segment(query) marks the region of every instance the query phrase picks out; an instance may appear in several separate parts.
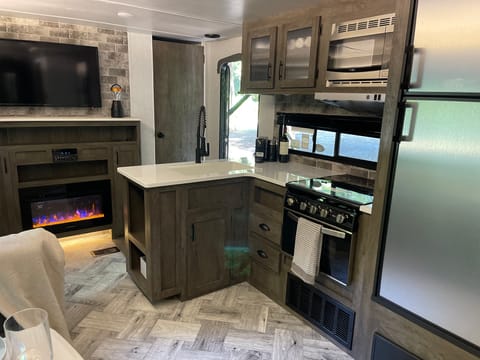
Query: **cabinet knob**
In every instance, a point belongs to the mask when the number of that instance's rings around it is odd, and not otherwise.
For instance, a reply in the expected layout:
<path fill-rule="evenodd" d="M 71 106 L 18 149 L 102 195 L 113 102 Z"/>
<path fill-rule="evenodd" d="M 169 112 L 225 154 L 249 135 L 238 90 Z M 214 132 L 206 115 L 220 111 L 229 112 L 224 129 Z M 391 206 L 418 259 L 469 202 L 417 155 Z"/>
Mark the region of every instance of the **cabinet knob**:
<path fill-rule="evenodd" d="M 261 257 L 265 259 L 269 258 L 268 257 L 267 253 L 265 251 L 261 250 L 257 250 L 257 254 Z"/>
<path fill-rule="evenodd" d="M 259 224 L 260 229 L 264 231 L 270 231 L 270 227 L 266 224 L 264 223 L 260 223 L 262 224 Z"/>
<path fill-rule="evenodd" d="M 165 136 L 165 134 L 161 132 L 158 132 L 157 134 L 157 138 L 164 138 Z"/>

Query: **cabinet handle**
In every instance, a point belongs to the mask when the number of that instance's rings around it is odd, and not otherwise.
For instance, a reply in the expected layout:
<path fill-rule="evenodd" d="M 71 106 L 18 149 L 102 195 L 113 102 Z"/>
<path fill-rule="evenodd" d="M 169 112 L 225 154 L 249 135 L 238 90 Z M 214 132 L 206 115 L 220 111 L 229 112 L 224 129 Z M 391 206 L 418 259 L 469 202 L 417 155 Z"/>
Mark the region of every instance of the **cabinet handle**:
<path fill-rule="evenodd" d="M 279 80 L 282 80 L 283 74 L 283 63 L 284 62 L 280 61 L 279 66 Z"/>
<path fill-rule="evenodd" d="M 270 227 L 266 224 L 265 223 L 261 223 L 260 225 L 259 223 L 259 228 L 264 231 L 270 231 Z"/>
<path fill-rule="evenodd" d="M 157 134 L 157 138 L 164 138 L 165 136 L 166 135 L 162 132 L 158 132 Z"/>
<path fill-rule="evenodd" d="M 191 241 L 194 242 L 195 240 L 195 225 L 193 224 L 191 225 L 192 229 L 192 234 Z"/>
<path fill-rule="evenodd" d="M 266 252 L 262 250 L 257 250 L 257 253 L 261 258 L 268 259 L 268 256 Z"/>
<path fill-rule="evenodd" d="M 6 175 L 8 174 L 8 170 L 6 158 L 3 158 L 4 172 L 5 176 Z"/>
<path fill-rule="evenodd" d="M 272 64 L 270 63 L 268 63 L 267 70 L 267 78 L 269 81 L 272 77 Z"/>

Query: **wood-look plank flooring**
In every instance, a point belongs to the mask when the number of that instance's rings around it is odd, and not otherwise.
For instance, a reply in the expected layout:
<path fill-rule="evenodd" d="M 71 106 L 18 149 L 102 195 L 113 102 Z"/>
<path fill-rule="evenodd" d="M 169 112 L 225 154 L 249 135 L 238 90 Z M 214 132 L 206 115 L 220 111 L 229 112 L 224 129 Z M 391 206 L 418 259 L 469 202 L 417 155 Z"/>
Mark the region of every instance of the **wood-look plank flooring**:
<path fill-rule="evenodd" d="M 144 297 L 126 273 L 125 259 L 121 252 L 92 258 L 90 251 L 114 245 L 109 231 L 61 239 L 66 259 L 65 289 L 66 293 L 66 316 L 74 346 L 85 359 L 125 360 L 196 359 L 215 360 L 219 359 L 240 360 L 295 360 L 299 359 L 348 360 L 353 359 L 305 323 L 258 291 L 246 282 L 184 302 L 174 298 L 161 301 L 153 305 Z"/>

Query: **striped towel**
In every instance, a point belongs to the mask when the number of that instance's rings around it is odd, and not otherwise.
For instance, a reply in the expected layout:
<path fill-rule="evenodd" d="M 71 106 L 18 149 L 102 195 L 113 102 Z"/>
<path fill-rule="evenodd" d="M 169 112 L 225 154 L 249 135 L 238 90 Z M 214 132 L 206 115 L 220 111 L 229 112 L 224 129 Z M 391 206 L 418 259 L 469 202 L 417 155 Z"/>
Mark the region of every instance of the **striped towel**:
<path fill-rule="evenodd" d="M 294 252 L 291 272 L 308 284 L 314 284 L 316 275 L 318 271 L 320 256 L 322 248 L 322 244 L 321 225 L 300 217 L 298 223 L 296 234 Z"/>

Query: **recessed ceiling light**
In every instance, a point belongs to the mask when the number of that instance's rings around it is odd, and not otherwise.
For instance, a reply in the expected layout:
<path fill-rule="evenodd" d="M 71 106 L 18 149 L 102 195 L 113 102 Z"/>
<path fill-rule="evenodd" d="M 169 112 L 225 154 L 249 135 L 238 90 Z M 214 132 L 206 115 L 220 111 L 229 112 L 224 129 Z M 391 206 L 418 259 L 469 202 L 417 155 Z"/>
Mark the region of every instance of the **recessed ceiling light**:
<path fill-rule="evenodd" d="M 204 37 L 212 39 L 220 38 L 220 35 L 218 34 L 212 33 L 210 34 L 204 34 Z"/>
<path fill-rule="evenodd" d="M 125 11 L 119 11 L 117 14 L 117 16 L 122 17 L 132 17 L 133 15 L 129 13 L 128 13 Z"/>

